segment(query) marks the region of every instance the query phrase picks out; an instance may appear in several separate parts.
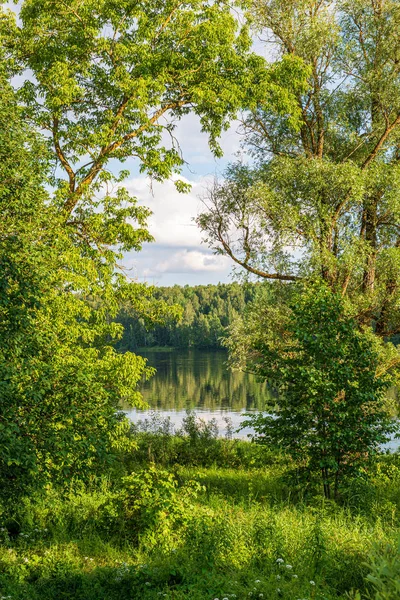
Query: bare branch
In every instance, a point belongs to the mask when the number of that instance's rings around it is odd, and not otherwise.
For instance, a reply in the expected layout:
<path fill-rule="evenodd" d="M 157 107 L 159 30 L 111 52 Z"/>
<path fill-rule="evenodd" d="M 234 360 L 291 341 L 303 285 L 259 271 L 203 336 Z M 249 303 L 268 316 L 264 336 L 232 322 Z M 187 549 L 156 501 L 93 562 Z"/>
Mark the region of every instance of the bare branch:
<path fill-rule="evenodd" d="M 392 132 L 400 123 L 400 115 L 399 113 L 395 120 L 388 126 L 386 128 L 376 145 L 371 153 L 363 163 L 362 168 L 364 170 L 373 162 L 389 136 Z"/>
<path fill-rule="evenodd" d="M 250 258 L 246 253 L 246 260 L 243 261 L 234 255 L 229 245 L 224 238 L 222 234 L 221 225 L 218 228 L 218 238 L 223 247 L 225 251 L 232 260 L 244 268 L 248 271 L 260 277 L 267 279 L 285 281 L 298 281 L 302 278 L 295 276 L 291 275 L 287 275 L 275 273 L 267 273 L 248 264 L 248 259 Z"/>

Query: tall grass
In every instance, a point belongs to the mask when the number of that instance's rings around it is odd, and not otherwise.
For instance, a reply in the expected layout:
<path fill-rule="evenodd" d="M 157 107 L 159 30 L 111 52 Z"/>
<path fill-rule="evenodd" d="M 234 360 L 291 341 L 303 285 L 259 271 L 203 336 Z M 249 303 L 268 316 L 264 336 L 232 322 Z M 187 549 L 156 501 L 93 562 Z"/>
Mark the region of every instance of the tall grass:
<path fill-rule="evenodd" d="M 368 480 L 360 479 L 349 484 L 339 504 L 325 501 L 317 488 L 296 485 L 294 465 L 249 443 L 190 435 L 175 436 L 144 432 L 136 433 L 137 452 L 121 458 L 119 470 L 93 481 L 88 486 L 72 482 L 67 490 L 49 489 L 45 496 L 27 499 L 19 506 L 0 508 L 0 596 L 21 600 L 74 599 L 78 600 L 165 599 L 181 600 L 246 599 L 330 600 L 341 598 L 388 600 L 399 598 L 400 564 L 397 553 L 400 523 L 400 456 L 383 456 Z"/>

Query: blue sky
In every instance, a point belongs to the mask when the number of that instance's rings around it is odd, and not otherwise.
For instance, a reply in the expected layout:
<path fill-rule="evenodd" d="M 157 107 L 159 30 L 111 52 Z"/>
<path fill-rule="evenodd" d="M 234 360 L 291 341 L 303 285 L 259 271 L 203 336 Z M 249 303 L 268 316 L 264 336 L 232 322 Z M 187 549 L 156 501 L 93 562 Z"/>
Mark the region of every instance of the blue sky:
<path fill-rule="evenodd" d="M 201 197 L 205 194 L 207 186 L 216 176 L 220 178 L 228 162 L 234 159 L 240 148 L 240 137 L 237 132 L 238 123 L 233 123 L 230 129 L 224 133 L 220 141 L 224 154 L 223 158 L 215 160 L 209 148 L 207 136 L 202 133 L 198 118 L 194 115 L 187 115 L 177 126 L 175 134 L 181 147 L 184 159 L 188 163 L 183 170 L 183 179 L 192 185 L 191 193 L 186 194 L 178 193 L 172 181 L 150 185 L 150 181 L 143 176 L 137 174 L 137 165 L 133 163 L 125 165 L 131 168 L 132 175 L 125 185 L 138 200 L 152 210 L 153 214 L 149 222 L 151 232 L 155 239 L 154 243 L 145 245 L 141 253 L 126 253 L 123 264 L 129 268 L 128 275 L 141 281 L 147 281 L 152 284 L 167 286 L 176 284 L 183 285 L 196 285 L 231 281 L 232 263 L 228 258 L 214 255 L 202 242 L 201 235 L 193 220 L 201 209 Z"/>

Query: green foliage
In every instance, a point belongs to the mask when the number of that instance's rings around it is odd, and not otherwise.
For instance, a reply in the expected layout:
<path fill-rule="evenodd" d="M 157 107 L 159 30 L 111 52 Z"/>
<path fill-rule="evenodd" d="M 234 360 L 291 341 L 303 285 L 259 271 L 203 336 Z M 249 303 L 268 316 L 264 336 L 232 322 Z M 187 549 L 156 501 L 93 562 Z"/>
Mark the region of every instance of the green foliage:
<path fill-rule="evenodd" d="M 390 600 L 400 597 L 400 546 L 398 546 L 388 544 L 382 548 L 375 547 L 369 558 L 370 562 L 370 572 L 366 580 L 371 583 L 373 588 L 374 592 L 370 594 L 370 598 L 374 600 Z"/>
<path fill-rule="evenodd" d="M 119 184 L 127 174 L 115 176 L 108 166 L 111 160 L 123 161 L 135 157 L 141 170 L 160 182 L 179 171 L 184 161 L 173 133 L 177 121 L 190 112 L 198 115 L 202 130 L 208 134 L 211 149 L 216 156 L 222 155 L 217 139 L 238 111 L 259 101 L 276 106 L 276 110 L 287 112 L 293 107 L 296 82 L 304 79 L 301 61 L 289 59 L 270 69 L 262 58 L 250 52 L 251 38 L 246 25 L 240 26 L 232 9 L 236 4 L 193 0 L 177 6 L 173 1 L 148 0 L 144 3 L 78 0 L 66 4 L 61 0 L 25 0 L 20 9 L 21 26 L 3 26 L 7 53 L 20 68 L 21 75 L 25 80 L 20 87 L 19 96 L 25 107 L 25 115 L 48 136 L 56 168 L 52 182 L 57 190 L 55 200 L 65 214 L 71 231 L 101 247 L 115 243 L 132 246 L 132 227 L 125 221 L 135 201 L 126 191 L 119 191 L 113 198 L 114 206 L 109 214 L 104 208 L 105 200 L 95 200 L 100 189 L 109 196 L 113 181 Z M 183 192 L 188 187 L 178 179 L 177 188 Z M 281 69 L 287 77 L 279 76 Z"/>
<path fill-rule="evenodd" d="M 139 347 L 161 347 L 165 346 L 179 348 L 222 348 L 222 340 L 226 335 L 226 330 L 236 317 L 243 312 L 247 303 L 254 299 L 257 285 L 249 283 L 242 285 L 234 283 L 202 286 L 188 286 L 158 287 L 154 289 L 153 295 L 155 299 L 161 300 L 171 307 L 180 307 L 180 318 L 176 319 L 174 314 L 163 323 L 156 324 L 149 328 L 136 312 L 130 307 L 122 307 L 116 321 L 124 326 L 124 334 L 117 347 L 123 351 L 129 350 L 133 351 Z"/>
<path fill-rule="evenodd" d="M 246 166 L 245 160 L 228 168 L 224 180 L 212 189 L 206 203 L 207 210 L 199 217 L 198 222 L 210 247 L 232 259 L 243 270 L 268 280 L 290 281 L 322 279 L 335 291 L 351 299 L 360 327 L 368 323 L 383 340 L 398 333 L 400 296 L 399 207 L 400 63 L 397 59 L 400 18 L 397 0 L 373 2 L 366 0 L 332 2 L 328 0 L 252 0 L 246 3 L 255 32 L 274 47 L 278 57 L 298 57 L 306 66 L 308 87 L 297 95 L 297 108 L 302 114 L 299 128 L 290 124 L 292 113 L 279 114 L 260 105 L 246 115 L 243 126 L 244 146 L 252 163 Z M 400 362 L 398 357 L 387 364 L 390 369 L 398 369 Z"/>
<path fill-rule="evenodd" d="M 1 385 L 0 460 L 1 494 L 9 496 L 26 492 L 27 486 L 43 484 L 51 477 L 54 481 L 77 476 L 83 476 L 111 460 L 115 449 L 120 445 L 129 426 L 118 410 L 120 400 L 136 405 L 141 405 L 141 396 L 136 389 L 137 381 L 152 374 L 145 360 L 130 353 L 121 356 L 111 346 L 121 335 L 121 328 L 110 321 L 121 299 L 130 299 L 146 319 L 158 318 L 163 311 L 162 305 L 155 306 L 144 286 L 133 289 L 113 274 L 114 264 L 96 253 L 86 252 L 74 243 L 50 202 L 44 186 L 49 157 L 44 142 L 24 123 L 19 106 L 7 81 L 3 79 L 0 100 L 1 133 L 0 138 L 0 202 L 2 217 L 0 228 L 0 372 Z M 141 245 L 141 233 L 136 231 L 135 243 Z"/>
<path fill-rule="evenodd" d="M 159 538 L 164 535 L 167 540 L 171 530 L 179 524 L 185 524 L 190 518 L 190 512 L 194 509 L 193 502 L 202 488 L 198 482 L 189 482 L 180 487 L 175 477 L 169 472 L 158 469 L 154 466 L 150 466 L 147 470 L 140 470 L 122 480 L 123 490 L 121 496 L 124 509 L 119 513 L 124 515 L 124 520 L 129 521 L 125 524 L 128 528 L 137 529 L 143 534 L 148 528 L 150 536 Z"/>
<path fill-rule="evenodd" d="M 396 425 L 388 416 L 385 404 L 385 395 L 389 382 L 379 374 L 379 355 L 376 350 L 373 337 L 367 332 L 359 332 L 356 322 L 346 308 L 341 296 L 335 295 L 325 286 L 314 286 L 293 296 L 289 311 L 272 332 L 259 327 L 260 308 L 266 312 L 264 318 L 271 319 L 273 314 L 268 305 L 259 304 L 251 310 L 247 320 L 257 322 L 248 328 L 246 322 L 240 325 L 228 342 L 240 361 L 244 360 L 260 378 L 268 380 L 279 392 L 276 410 L 272 406 L 270 415 L 253 415 L 244 425 L 253 425 L 257 441 L 282 448 L 307 469 L 307 473 L 321 472 L 326 497 L 337 496 L 342 476 L 363 472 L 391 432 L 396 431 Z"/>
<path fill-rule="evenodd" d="M 127 472 L 110 479 L 93 479 L 89 485 L 73 482 L 61 492 L 56 488 L 49 489 L 46 496 L 35 496 L 0 511 L 0 594 L 26 600 L 53 600 L 59 597 L 82 600 L 154 599 L 158 596 L 176 600 L 209 600 L 235 597 L 239 600 L 251 598 L 293 599 L 334 600 L 352 597 L 380 600 L 396 597 L 396 542 L 399 530 L 398 480 L 392 482 L 377 472 L 374 484 L 380 487 L 378 506 L 374 509 L 333 505 L 316 494 L 307 501 L 295 495 L 282 482 L 282 476 L 288 467 L 270 453 L 270 464 L 231 468 L 229 457 L 223 467 L 176 466 L 151 464 L 136 466 L 133 473 Z M 382 473 L 389 468 L 392 475 L 399 472 L 399 456 L 382 457 Z M 379 511 L 387 497 L 394 498 L 397 491 L 395 518 Z M 267 452 L 247 442 L 240 442 L 244 453 L 251 457 L 254 450 Z M 379 588 L 381 594 L 390 594 L 374 597 Z"/>

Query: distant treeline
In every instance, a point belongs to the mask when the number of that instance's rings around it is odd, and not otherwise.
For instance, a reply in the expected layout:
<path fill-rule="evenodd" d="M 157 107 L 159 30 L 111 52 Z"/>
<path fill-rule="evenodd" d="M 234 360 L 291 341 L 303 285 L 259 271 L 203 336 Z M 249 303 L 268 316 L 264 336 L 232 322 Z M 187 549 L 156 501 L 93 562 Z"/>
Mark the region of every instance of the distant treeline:
<path fill-rule="evenodd" d="M 222 347 L 221 340 L 226 334 L 226 327 L 230 325 L 237 314 L 242 313 L 247 303 L 253 300 L 259 283 L 232 284 L 225 284 L 198 286 L 188 286 L 158 287 L 155 291 L 155 297 L 172 305 L 178 305 L 182 307 L 182 318 L 178 321 L 171 319 L 164 324 L 148 329 L 143 319 L 137 316 L 130 309 L 122 308 L 117 319 L 124 326 L 125 332 L 123 337 L 119 344 L 119 351 L 133 351 L 139 347 L 218 348 Z"/>

